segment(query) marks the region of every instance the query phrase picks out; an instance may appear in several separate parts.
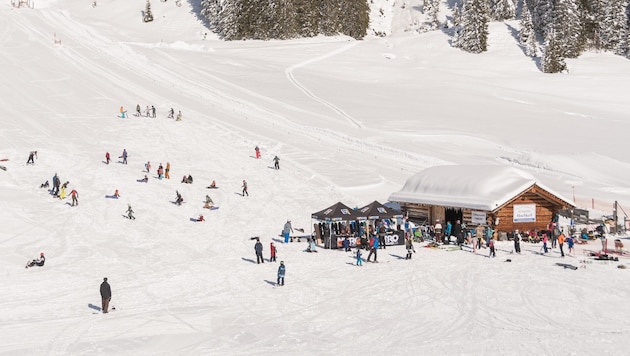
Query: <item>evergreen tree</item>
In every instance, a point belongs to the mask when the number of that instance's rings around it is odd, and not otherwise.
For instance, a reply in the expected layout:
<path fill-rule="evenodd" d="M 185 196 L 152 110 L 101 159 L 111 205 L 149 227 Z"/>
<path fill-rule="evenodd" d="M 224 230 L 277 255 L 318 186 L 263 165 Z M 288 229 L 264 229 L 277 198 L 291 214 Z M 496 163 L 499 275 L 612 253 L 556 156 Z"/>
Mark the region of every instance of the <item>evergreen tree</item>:
<path fill-rule="evenodd" d="M 553 19 L 553 28 L 555 35 L 555 39 L 560 51 L 562 57 L 567 58 L 575 58 L 579 56 L 584 45 L 581 40 L 582 27 L 579 14 L 576 0 L 556 0 Z"/>
<path fill-rule="evenodd" d="M 532 20 L 534 27 L 535 32 L 543 38 L 547 38 L 547 32 L 552 29 L 553 19 L 554 0 L 532 0 L 530 4 L 532 13 Z"/>
<path fill-rule="evenodd" d="M 369 25 L 369 13 L 370 9 L 366 0 L 340 0 L 341 16 L 336 19 L 338 23 L 340 23 L 342 28 L 341 33 L 356 39 L 362 39 L 367 33 L 367 29 Z"/>
<path fill-rule="evenodd" d="M 218 29 L 219 28 L 221 30 L 220 35 L 227 40 L 237 40 L 244 39 L 244 20 L 245 22 L 244 16 L 245 0 L 225 0 L 221 9 Z"/>
<path fill-rule="evenodd" d="M 490 18 L 494 20 L 501 21 L 515 18 L 515 13 L 516 13 L 514 4 L 513 0 L 490 0 Z"/>
<path fill-rule="evenodd" d="M 536 45 L 537 43 L 532 21 L 531 13 L 524 1 L 521 14 L 520 25 L 519 38 L 520 44 L 524 47 L 526 55 L 534 58 L 537 54 Z"/>
<path fill-rule="evenodd" d="M 201 13 L 203 17 L 207 19 L 212 29 L 218 30 L 221 10 L 221 5 L 220 0 L 202 0 L 201 5 Z"/>
<path fill-rule="evenodd" d="M 473 53 L 480 53 L 487 50 L 488 26 L 488 9 L 486 0 L 466 0 L 463 5 L 462 9 L 461 24 L 459 29 L 459 35 L 455 45 L 465 51 Z"/>
<path fill-rule="evenodd" d="M 433 30 L 440 28 L 440 23 L 438 18 L 440 7 L 440 0 L 424 0 L 423 7 L 423 13 L 426 14 L 429 20 L 428 23 L 428 29 Z"/>
<path fill-rule="evenodd" d="M 562 55 L 562 50 L 555 33 L 552 29 L 547 32 L 547 36 L 545 40 L 545 46 L 544 55 L 542 61 L 542 71 L 545 73 L 558 73 L 568 69 L 567 68 L 564 57 Z"/>

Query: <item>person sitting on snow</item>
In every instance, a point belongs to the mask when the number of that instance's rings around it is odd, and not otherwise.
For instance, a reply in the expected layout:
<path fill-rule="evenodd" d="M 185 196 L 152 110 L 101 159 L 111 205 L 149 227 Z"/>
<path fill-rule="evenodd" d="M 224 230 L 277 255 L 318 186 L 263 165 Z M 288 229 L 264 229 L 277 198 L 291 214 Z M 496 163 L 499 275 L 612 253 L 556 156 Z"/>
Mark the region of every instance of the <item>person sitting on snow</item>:
<path fill-rule="evenodd" d="M 41 183 L 40 188 L 48 188 L 49 186 L 49 181 L 47 181 L 49 180 L 45 181 L 46 182 L 42 184 Z"/>
<path fill-rule="evenodd" d="M 203 215 L 199 215 L 198 219 L 195 221 L 200 222 L 206 221 L 205 220 Z"/>
<path fill-rule="evenodd" d="M 183 203 L 183 199 L 181 195 L 177 190 L 176 193 L 176 198 L 175 202 L 177 205 L 181 205 Z"/>
<path fill-rule="evenodd" d="M 216 188 L 216 183 L 214 179 L 211 184 L 206 188 L 211 189 L 216 189 L 217 187 Z"/>
<path fill-rule="evenodd" d="M 206 209 L 210 209 L 214 206 L 213 201 L 209 196 L 210 195 L 206 195 L 206 199 L 204 207 Z"/>
<path fill-rule="evenodd" d="M 44 266 L 45 262 L 45 257 L 43 251 L 41 254 L 40 252 L 40 257 L 37 259 L 33 259 L 31 262 L 27 263 L 26 268 L 32 267 L 35 266 Z"/>

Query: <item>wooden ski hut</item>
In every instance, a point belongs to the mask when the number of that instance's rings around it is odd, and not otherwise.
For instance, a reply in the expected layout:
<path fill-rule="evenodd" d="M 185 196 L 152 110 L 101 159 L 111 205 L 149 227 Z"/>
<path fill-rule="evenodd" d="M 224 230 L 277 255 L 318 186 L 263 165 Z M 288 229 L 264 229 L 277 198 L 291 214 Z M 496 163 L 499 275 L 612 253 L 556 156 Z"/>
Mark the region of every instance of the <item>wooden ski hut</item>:
<path fill-rule="evenodd" d="M 575 206 L 567 199 L 537 181 L 531 174 L 509 166 L 487 165 L 476 166 L 470 165 L 452 165 L 431 167 L 409 178 L 401 190 L 392 194 L 389 200 L 400 204 L 404 213 L 417 222 L 433 225 L 438 219 L 442 222 L 459 220 L 468 226 L 489 225 L 499 232 L 511 232 L 515 230 L 545 229 L 556 213 L 564 209 L 571 209 Z"/>

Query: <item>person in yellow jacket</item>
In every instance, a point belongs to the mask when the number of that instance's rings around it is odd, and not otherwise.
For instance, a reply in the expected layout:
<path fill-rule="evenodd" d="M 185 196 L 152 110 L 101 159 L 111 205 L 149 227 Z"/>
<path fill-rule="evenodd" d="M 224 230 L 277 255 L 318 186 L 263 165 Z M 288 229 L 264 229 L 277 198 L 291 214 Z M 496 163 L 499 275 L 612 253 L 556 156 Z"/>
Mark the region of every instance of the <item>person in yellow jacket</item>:
<path fill-rule="evenodd" d="M 565 257 L 563 250 L 563 245 L 565 241 L 565 236 L 562 231 L 558 237 L 558 240 L 557 240 L 561 254 L 561 257 Z"/>
<path fill-rule="evenodd" d="M 64 186 L 62 186 L 60 191 L 59 198 L 61 199 L 65 199 L 66 195 L 67 195 L 66 190 L 65 184 Z"/>

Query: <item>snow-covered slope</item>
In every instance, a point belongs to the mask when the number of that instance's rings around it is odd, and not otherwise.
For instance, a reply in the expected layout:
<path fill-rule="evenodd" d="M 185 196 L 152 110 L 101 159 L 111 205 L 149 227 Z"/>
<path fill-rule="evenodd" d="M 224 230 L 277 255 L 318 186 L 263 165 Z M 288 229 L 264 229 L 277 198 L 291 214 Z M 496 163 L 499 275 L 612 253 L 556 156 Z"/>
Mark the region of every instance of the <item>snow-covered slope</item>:
<path fill-rule="evenodd" d="M 556 261 L 580 265 L 583 249 L 598 249 L 594 243 L 578 249 L 575 257 L 559 258 L 558 249 L 547 256 L 537 255 L 540 245 L 525 245 L 523 255 L 512 255 L 510 243 L 500 241 L 497 259 L 485 259 L 486 249 L 477 254 L 417 248 L 412 261 L 400 260 L 406 251 L 396 246 L 379 251 L 379 263 L 356 268 L 351 253 L 323 250 L 316 254 L 304 253 L 305 243 L 279 244 L 279 259 L 287 263 L 287 286 L 273 289 L 277 264 L 255 265 L 252 236 L 260 236 L 267 252 L 287 218 L 310 235 L 310 214 L 340 200 L 353 207 L 385 199 L 421 169 L 445 163 L 509 164 L 534 172 L 556 190 L 590 204 L 592 198 L 607 208 L 613 200 L 628 201 L 627 93 L 630 74 L 627 61 L 609 54 L 589 54 L 569 63 L 571 74 L 544 76 L 514 43 L 512 23 L 491 25 L 490 52 L 473 56 L 452 48 L 443 32 L 398 31 L 409 24 L 395 17 L 382 27 L 393 35 L 356 41 L 343 37 L 280 41 L 219 42 L 193 13 L 198 3 L 151 2 L 155 22 L 141 23 L 142 0 L 100 0 L 94 9 L 88 1 L 38 0 L 34 10 L 0 6 L 0 69 L 4 83 L 0 111 L 0 154 L 8 171 L 0 171 L 0 320 L 1 354 L 244 354 L 276 352 L 288 354 L 566 354 L 623 354 L 627 348 L 627 273 L 611 264 L 582 264 L 588 268 L 571 271 L 555 266 Z M 56 173 L 80 194 L 78 208 L 54 198 L 38 186 Z M 98 287 L 104 276 L 109 278 L 117 311 L 108 315 L 93 314 L 88 304 L 99 304 Z M 157 106 L 157 118 L 118 118 L 120 105 L 132 113 L 136 104 Z M 24 270 L 23 264 L 43 250 L 48 258 L 46 267 Z M 155 180 L 155 167 L 171 162 L 171 180 Z M 184 114 L 181 123 L 165 118 L 170 106 Z M 153 165 L 149 183 L 139 183 L 147 160 Z M 220 208 L 211 212 L 201 207 L 207 193 Z M 30 150 L 39 151 L 35 166 L 24 165 Z M 135 222 L 122 217 L 129 203 L 137 213 Z M 128 166 L 116 162 L 123 149 L 129 152 Z M 185 197 L 184 206 L 173 205 L 176 189 Z M 249 183 L 249 198 L 240 195 L 243 178 Z M 191 174 L 195 180 L 193 185 L 180 184 L 181 176 Z M 262 147 L 262 160 L 253 159 L 255 145 Z M 273 155 L 279 155 L 281 170 L 272 169 Z M 103 164 L 105 152 L 111 152 L 114 163 Z M 207 219 L 203 224 L 190 221 L 201 213 Z M 104 198 L 117 188 L 121 199 Z M 204 188 L 215 179 L 219 190 Z"/>

